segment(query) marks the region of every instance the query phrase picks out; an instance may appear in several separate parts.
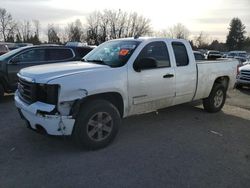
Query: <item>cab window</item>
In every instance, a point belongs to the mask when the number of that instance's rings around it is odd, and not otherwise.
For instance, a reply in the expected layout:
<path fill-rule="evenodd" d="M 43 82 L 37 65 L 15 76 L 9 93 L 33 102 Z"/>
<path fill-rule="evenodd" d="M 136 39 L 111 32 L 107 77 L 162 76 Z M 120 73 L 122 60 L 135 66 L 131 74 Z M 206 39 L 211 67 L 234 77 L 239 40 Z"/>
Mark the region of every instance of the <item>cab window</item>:
<path fill-rule="evenodd" d="M 137 58 L 136 62 L 137 61 L 141 60 L 139 59 L 148 58 L 153 58 L 155 61 L 156 59 L 156 68 L 169 67 L 171 66 L 170 63 L 168 50 L 166 45 L 165 42 L 159 41 L 155 42 L 152 42 L 146 45 L 142 50 Z"/>

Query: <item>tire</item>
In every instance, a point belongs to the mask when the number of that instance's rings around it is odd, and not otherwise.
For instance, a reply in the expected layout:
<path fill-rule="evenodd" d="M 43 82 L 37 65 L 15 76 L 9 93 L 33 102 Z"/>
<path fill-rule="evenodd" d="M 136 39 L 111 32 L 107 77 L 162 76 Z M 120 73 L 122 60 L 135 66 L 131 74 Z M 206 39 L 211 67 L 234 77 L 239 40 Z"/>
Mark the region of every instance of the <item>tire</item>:
<path fill-rule="evenodd" d="M 0 83 L 0 101 L 2 101 L 4 96 L 4 88 Z"/>
<path fill-rule="evenodd" d="M 236 84 L 235 87 L 237 89 L 242 89 L 242 85 L 238 84 Z"/>
<path fill-rule="evenodd" d="M 221 84 L 219 84 L 215 83 L 208 98 L 204 99 L 203 100 L 203 104 L 204 108 L 207 112 L 214 113 L 219 111 L 223 108 L 226 98 L 226 88 Z"/>
<path fill-rule="evenodd" d="M 106 146 L 112 142 L 117 134 L 121 121 L 120 115 L 116 107 L 107 101 L 103 100 L 95 100 L 86 103 L 81 106 L 76 119 L 72 136 L 77 145 L 83 148 L 90 150 L 94 150 L 102 148 Z"/>

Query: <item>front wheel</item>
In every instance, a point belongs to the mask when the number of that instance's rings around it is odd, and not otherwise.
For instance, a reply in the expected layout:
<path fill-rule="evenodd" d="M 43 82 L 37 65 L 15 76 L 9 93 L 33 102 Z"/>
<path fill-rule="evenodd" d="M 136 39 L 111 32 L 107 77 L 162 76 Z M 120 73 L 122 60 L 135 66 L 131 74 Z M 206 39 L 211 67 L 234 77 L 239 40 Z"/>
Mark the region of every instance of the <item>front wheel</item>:
<path fill-rule="evenodd" d="M 211 92 L 208 98 L 204 99 L 203 100 L 203 104 L 204 108 L 207 112 L 214 113 L 219 111 L 223 108 L 226 98 L 226 91 L 225 87 L 221 84 L 215 84 L 213 87 Z"/>
<path fill-rule="evenodd" d="M 242 85 L 238 84 L 236 84 L 235 87 L 237 89 L 242 89 Z"/>
<path fill-rule="evenodd" d="M 91 101 L 86 103 L 82 105 L 79 112 L 77 116 L 76 122 L 74 127 L 73 136 L 74 141 L 80 146 L 84 148 L 93 150 L 102 148 L 106 146 L 113 141 L 118 131 L 119 126 L 121 121 L 120 115 L 116 107 L 107 101 L 103 100 L 97 100 Z"/>

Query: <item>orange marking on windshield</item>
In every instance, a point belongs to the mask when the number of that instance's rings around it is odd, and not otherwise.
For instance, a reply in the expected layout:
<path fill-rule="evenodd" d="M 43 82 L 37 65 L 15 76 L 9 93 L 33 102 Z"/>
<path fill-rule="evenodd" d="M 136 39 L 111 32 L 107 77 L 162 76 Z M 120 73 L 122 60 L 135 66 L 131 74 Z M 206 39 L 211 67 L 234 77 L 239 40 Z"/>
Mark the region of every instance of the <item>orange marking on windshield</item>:
<path fill-rule="evenodd" d="M 127 49 L 121 49 L 119 53 L 120 56 L 126 56 L 129 52 L 129 50 Z"/>

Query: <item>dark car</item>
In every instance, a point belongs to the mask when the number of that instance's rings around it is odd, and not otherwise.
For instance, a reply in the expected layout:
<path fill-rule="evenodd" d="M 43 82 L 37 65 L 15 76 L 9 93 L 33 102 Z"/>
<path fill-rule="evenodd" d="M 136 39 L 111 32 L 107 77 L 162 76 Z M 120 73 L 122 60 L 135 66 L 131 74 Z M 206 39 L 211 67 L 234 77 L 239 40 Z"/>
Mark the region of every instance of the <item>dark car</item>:
<path fill-rule="evenodd" d="M 4 93 L 11 93 L 16 90 L 17 86 L 18 79 L 17 74 L 21 69 L 26 67 L 45 64 L 64 62 L 81 60 L 83 56 L 90 52 L 94 48 L 90 47 L 79 47 L 57 46 L 32 46 L 30 47 L 24 47 L 13 50 L 5 54 L 0 56 L 0 99 L 3 97 Z"/>

